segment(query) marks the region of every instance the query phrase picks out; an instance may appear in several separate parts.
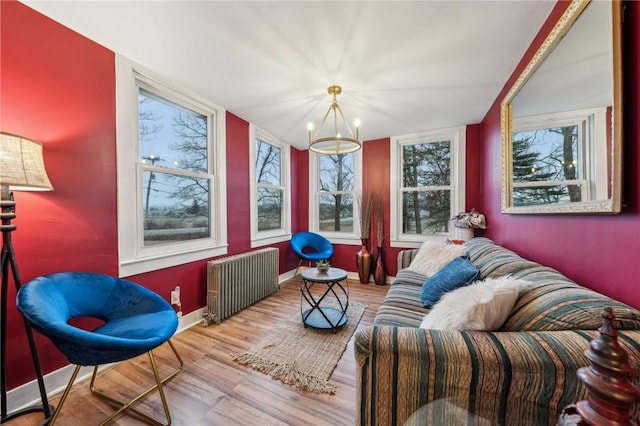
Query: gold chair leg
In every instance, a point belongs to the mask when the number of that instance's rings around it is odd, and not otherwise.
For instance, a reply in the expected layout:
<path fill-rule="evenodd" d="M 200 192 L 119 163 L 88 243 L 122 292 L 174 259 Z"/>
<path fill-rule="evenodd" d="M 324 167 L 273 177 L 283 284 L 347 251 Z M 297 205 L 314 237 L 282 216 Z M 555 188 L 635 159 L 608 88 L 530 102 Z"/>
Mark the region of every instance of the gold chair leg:
<path fill-rule="evenodd" d="M 297 273 L 299 269 L 299 268 L 303 261 L 303 259 L 300 259 L 298 264 L 294 273 L 294 279 L 296 275 L 297 277 Z"/>
<path fill-rule="evenodd" d="M 100 391 L 95 388 L 95 381 L 97 374 L 97 367 L 95 367 L 90 384 L 90 390 L 95 395 L 121 407 L 100 423 L 100 426 L 104 425 L 121 413 L 125 411 L 130 411 L 143 418 L 152 424 L 160 426 L 169 426 L 171 423 L 171 419 L 168 405 L 164 394 L 163 385 L 182 371 L 184 363 L 172 342 L 169 340 L 168 342 L 179 363 L 179 367 L 166 377 L 161 380 L 157 367 L 156 361 L 152 351 L 148 352 L 156 384 L 152 386 L 128 402 L 123 402 L 108 395 Z M 164 423 L 140 411 L 132 406 L 140 400 L 156 389 L 157 389 L 160 395 L 167 423 Z"/>
<path fill-rule="evenodd" d="M 54 425 L 63 406 L 70 392 L 74 382 L 76 379 L 81 367 L 80 365 L 77 365 L 74 370 L 62 396 L 60 401 L 52 416 L 45 424 L 52 426 Z"/>

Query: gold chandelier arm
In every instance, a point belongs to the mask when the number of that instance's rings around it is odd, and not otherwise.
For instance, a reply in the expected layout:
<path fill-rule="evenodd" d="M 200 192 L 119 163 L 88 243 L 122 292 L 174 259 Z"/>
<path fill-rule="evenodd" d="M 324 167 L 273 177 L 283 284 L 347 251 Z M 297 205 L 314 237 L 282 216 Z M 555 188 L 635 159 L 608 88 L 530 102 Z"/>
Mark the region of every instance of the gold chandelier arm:
<path fill-rule="evenodd" d="M 348 131 L 350 136 L 353 137 L 357 138 L 357 135 L 354 136 L 354 134 L 339 105 L 336 103 L 335 105 Z M 336 135 L 337 133 L 337 118 L 336 120 Z"/>
<path fill-rule="evenodd" d="M 309 136 L 310 142 L 317 137 L 321 129 L 325 123 L 328 116 L 332 109 L 332 107 L 331 105 L 325 114 L 320 124 L 313 135 L 313 137 L 311 136 L 311 132 L 309 132 Z"/>

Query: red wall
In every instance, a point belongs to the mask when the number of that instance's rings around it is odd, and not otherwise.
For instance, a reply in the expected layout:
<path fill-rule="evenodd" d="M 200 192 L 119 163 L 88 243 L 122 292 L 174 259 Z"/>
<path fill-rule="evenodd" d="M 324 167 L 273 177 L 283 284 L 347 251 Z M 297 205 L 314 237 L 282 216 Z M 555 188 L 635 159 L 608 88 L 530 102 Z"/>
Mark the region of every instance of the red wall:
<path fill-rule="evenodd" d="M 18 230 L 14 234 L 14 243 L 23 282 L 47 273 L 63 270 L 90 271 L 116 275 L 118 270 L 116 203 L 115 72 L 113 53 L 17 2 L 0 0 L 0 31 L 2 48 L 0 52 L 0 130 L 30 137 L 43 142 L 45 161 L 55 191 L 47 193 L 16 192 Z M 585 285 L 640 307 L 640 296 L 633 289 L 640 249 L 640 219 L 637 200 L 640 193 L 637 182 L 640 162 L 637 146 L 640 138 L 639 87 L 634 77 L 625 79 L 625 198 L 627 205 L 622 214 L 615 216 L 515 216 L 500 214 L 500 134 L 499 97 L 481 124 L 469 126 L 467 132 L 467 208 L 475 207 L 487 214 L 489 227 L 486 235 L 526 256 L 555 267 Z M 227 114 L 227 185 L 229 254 L 250 250 L 248 135 L 248 123 L 232 114 Z M 201 261 L 129 278 L 167 297 L 175 284 L 182 285 L 183 310 L 186 314 L 205 305 L 206 261 Z M 33 378 L 21 318 L 13 306 L 9 306 L 8 379 L 10 389 Z M 366 142 L 363 149 L 366 191 L 379 191 L 389 200 L 389 138 Z M 292 149 L 292 232 L 308 229 L 308 152 Z M 639 76 L 640 6 L 635 2 L 628 2 L 625 41 L 625 76 Z M 50 372 L 68 363 L 46 340 L 37 335 L 44 371 Z M 338 265 L 353 272 L 358 246 L 337 246 L 335 259 Z M 286 242 L 279 244 L 281 273 L 293 269 L 298 261 Z M 390 275 L 395 275 L 397 248 L 391 249 L 385 239 L 386 266 Z M 385 231 L 389 232 L 389 206 L 385 210 Z M 10 290 L 9 300 L 16 295 Z"/>
<path fill-rule="evenodd" d="M 46 167 L 55 191 L 46 193 L 16 192 L 17 217 L 14 221 L 18 228 L 13 237 L 21 278 L 24 283 L 37 276 L 58 271 L 87 271 L 118 275 L 116 178 L 115 54 L 16 1 L 0 1 L 1 56 L 0 61 L 0 130 L 35 139 L 43 143 Z M 250 250 L 249 166 L 248 123 L 232 114 L 227 114 L 227 207 L 229 255 Z M 183 311 L 187 313 L 206 305 L 206 261 L 200 261 L 126 278 L 152 289 L 167 299 L 175 285 L 181 285 Z M 8 352 L 8 385 L 10 389 L 34 378 L 21 316 L 11 303 L 7 311 L 9 323 Z M 46 374 L 69 363 L 48 341 L 36 333 L 43 369 Z M 297 262 L 286 242 L 273 245 L 280 249 L 280 273 L 294 269 Z M 301 173 L 297 163 L 304 155 L 292 148 L 294 178 Z M 298 205 L 298 186 L 294 179 L 293 205 Z M 15 291 L 11 287 L 8 300 L 15 300 Z M 295 216 L 293 226 L 300 226 Z"/>
<path fill-rule="evenodd" d="M 227 114 L 227 159 L 226 163 L 227 171 L 227 226 L 229 249 L 231 254 L 245 252 L 251 250 L 250 243 L 251 238 L 250 219 L 250 200 L 248 196 L 250 192 L 249 157 L 249 123 L 231 114 Z M 238 194 L 246 194 L 246 197 L 239 197 Z"/>
<path fill-rule="evenodd" d="M 368 141 L 363 144 L 363 194 L 374 193 L 379 195 L 383 202 L 383 225 L 385 237 L 382 251 L 385 269 L 389 275 L 395 275 L 397 251 L 400 251 L 396 248 L 390 248 L 389 244 L 390 226 L 390 138 L 385 138 L 376 140 Z M 374 256 L 374 261 L 377 254 L 377 248 L 380 244 L 377 240 L 377 223 L 374 215 L 371 225 L 370 236 L 368 248 Z M 359 250 L 359 247 L 350 246 L 349 256 L 347 256 L 348 264 L 347 270 L 355 270 L 356 254 Z"/>
<path fill-rule="evenodd" d="M 500 110 L 498 104 L 516 78 L 510 79 L 481 124 L 482 128 L 482 209 L 487 216 L 488 228 L 485 234 L 496 242 L 514 250 L 528 258 L 553 267 L 581 284 L 640 309 L 640 294 L 637 290 L 635 280 L 639 273 L 640 245 L 640 224 L 638 174 L 640 167 L 638 145 L 640 141 L 640 110 L 637 105 L 640 97 L 637 75 L 640 75 L 640 4 L 636 2 L 625 2 L 624 59 L 624 200 L 626 204 L 620 215 L 513 215 L 501 214 L 500 198 L 501 172 Z M 565 2 L 556 6 L 548 22 L 541 31 L 515 72 L 514 77 L 521 71 L 566 7 Z"/>
<path fill-rule="evenodd" d="M 308 171 L 308 151 L 301 151 L 291 147 L 291 195 L 292 199 L 291 210 L 291 227 L 292 233 L 294 233 L 308 229 L 308 190 L 309 186 Z M 280 249 L 280 261 L 282 270 L 289 270 L 294 269 L 298 265 L 299 259 L 296 254 L 292 251 L 288 242 Z M 286 264 L 282 266 L 283 258 Z"/>
<path fill-rule="evenodd" d="M 113 53 L 17 3 L 2 1 L 0 5 L 1 56 L 0 61 L 0 130 L 33 138 L 43 143 L 46 168 L 55 191 L 42 193 L 15 192 L 17 218 L 13 222 L 19 227 L 12 237 L 21 277 L 24 282 L 43 274 L 61 270 L 93 271 L 108 274 L 117 274 L 116 183 L 114 61 Z M 33 377 L 33 368 L 28 361 L 28 352 L 22 319 L 11 302 L 8 308 L 8 383 L 10 388 Z M 51 371 L 67 363 L 46 339 L 37 336 L 45 371 Z M 14 301 L 15 292 L 11 287 L 8 300 Z"/>

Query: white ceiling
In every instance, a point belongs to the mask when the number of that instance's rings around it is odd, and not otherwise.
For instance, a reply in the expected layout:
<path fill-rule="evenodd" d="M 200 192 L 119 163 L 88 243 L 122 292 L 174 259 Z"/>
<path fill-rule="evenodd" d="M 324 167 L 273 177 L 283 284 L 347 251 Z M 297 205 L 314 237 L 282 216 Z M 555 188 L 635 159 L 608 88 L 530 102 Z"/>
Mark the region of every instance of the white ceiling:
<path fill-rule="evenodd" d="M 262 1 L 29 1 L 25 4 L 156 73 L 176 81 L 216 104 L 301 149 L 305 149 L 307 142 L 306 122 L 313 121 L 317 125 L 331 103 L 326 87 L 338 83 L 344 89 L 338 100 L 348 120 L 361 119 L 361 139 L 367 140 L 480 122 L 555 4 L 550 0 L 527 1 L 319 1 L 272 2 Z"/>

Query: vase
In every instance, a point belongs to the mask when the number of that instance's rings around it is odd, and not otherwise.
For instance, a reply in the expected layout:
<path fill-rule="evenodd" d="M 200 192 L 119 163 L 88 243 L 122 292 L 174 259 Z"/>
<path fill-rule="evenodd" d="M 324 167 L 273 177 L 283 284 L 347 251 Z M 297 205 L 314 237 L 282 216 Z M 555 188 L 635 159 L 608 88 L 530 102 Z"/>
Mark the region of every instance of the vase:
<path fill-rule="evenodd" d="M 474 238 L 474 232 L 473 228 L 465 228 L 455 227 L 456 233 L 456 239 L 466 241 L 468 241 Z"/>
<path fill-rule="evenodd" d="M 316 267 L 319 274 L 324 274 L 324 275 L 328 274 L 329 268 L 329 266 L 318 266 Z"/>
<path fill-rule="evenodd" d="M 367 247 L 368 239 L 361 239 L 362 243 L 361 249 L 356 253 L 356 259 L 357 269 L 359 277 L 361 283 L 365 284 L 369 283 L 369 278 L 371 274 L 372 258 L 372 254 L 368 251 Z"/>
<path fill-rule="evenodd" d="M 378 247 L 374 270 L 374 282 L 378 285 L 386 285 L 386 272 L 384 262 L 383 247 Z"/>

